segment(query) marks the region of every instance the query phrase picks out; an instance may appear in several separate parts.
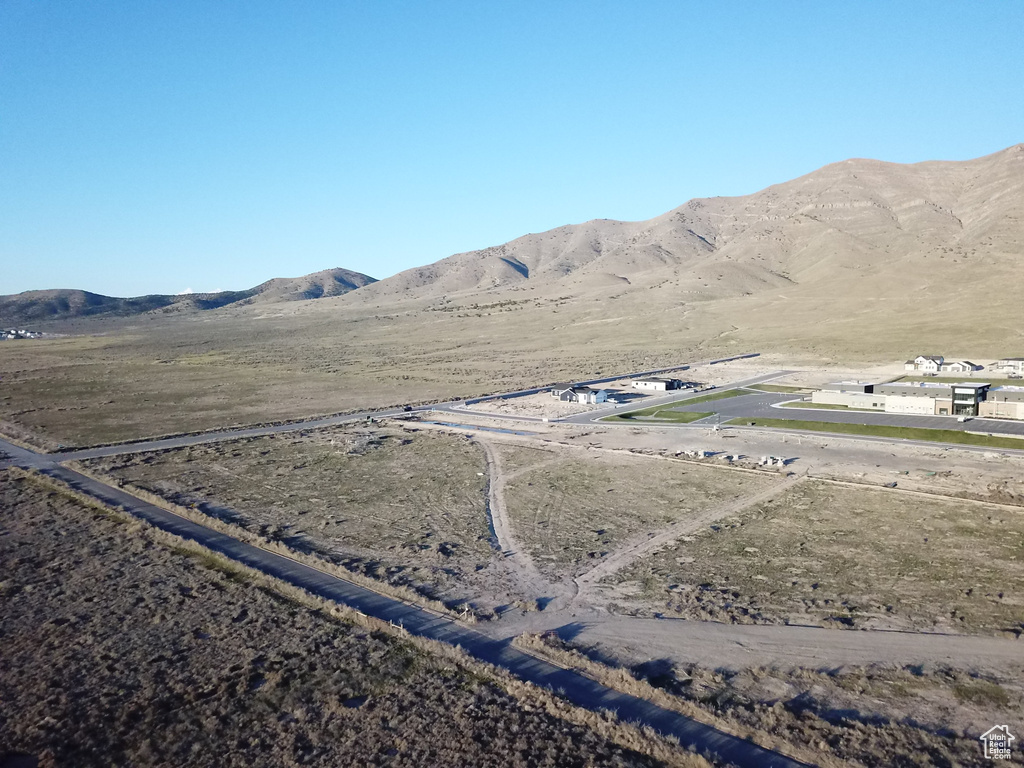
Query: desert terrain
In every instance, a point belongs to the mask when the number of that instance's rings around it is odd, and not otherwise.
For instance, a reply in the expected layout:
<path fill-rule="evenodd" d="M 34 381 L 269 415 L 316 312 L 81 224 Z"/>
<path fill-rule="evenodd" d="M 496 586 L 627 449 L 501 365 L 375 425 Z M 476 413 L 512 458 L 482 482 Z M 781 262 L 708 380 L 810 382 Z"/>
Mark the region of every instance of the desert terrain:
<path fill-rule="evenodd" d="M 326 765 L 469 765 L 650 766 L 664 763 L 623 747 L 585 728 L 550 715 L 535 703 L 520 702 L 497 683 L 381 631 L 356 625 L 259 583 L 249 573 L 155 535 L 125 518 L 82 503 L 28 480 L 4 476 L 0 491 L 4 512 L 0 542 L 4 563 L 0 695 L 5 703 L 0 719 L 0 752 L 6 765 Z M 696 757 L 679 756 L 676 765 L 708 765 Z"/>
<path fill-rule="evenodd" d="M 537 234 L 315 299 L 317 281 L 274 284 L 248 302 L 158 312 L 51 313 L 36 325 L 54 335 L 0 346 L 0 426 L 11 465 L 44 474 L 72 469 L 218 532 L 376 588 L 390 601 L 414 603 L 625 692 L 809 765 L 976 765 L 979 734 L 996 721 L 1022 731 L 1021 651 L 1024 633 L 1024 456 L 1012 443 L 975 447 L 714 422 L 710 417 L 739 391 L 788 396 L 839 378 L 891 379 L 904 375 L 903 360 L 925 351 L 985 360 L 1024 353 L 1018 288 L 1024 145 L 976 161 L 905 166 L 853 159 L 742 198 L 697 199 L 648 222 L 594 221 Z M 132 740 L 147 728 L 197 743 L 236 743 L 245 763 L 264 744 L 286 745 L 266 755 L 329 764 L 339 753 L 388 764 L 491 762 L 499 752 L 515 764 L 643 764 L 680 758 L 671 751 L 635 755 L 581 720 L 572 726 L 418 647 L 337 621 L 190 554 L 166 548 L 153 531 L 44 490 L 20 476 L 3 480 L 4 538 L 16 567 L 3 582 L 3 632 L 19 642 L 1 654 L 8 696 L 26 713 L 89 702 L 90 723 L 117 714 L 107 743 L 94 731 L 40 730 L 43 717 L 11 721 L 7 747 L 54 763 L 113 755 L 146 764 L 181 757 L 165 745 Z M 700 385 L 689 413 L 645 406 L 660 399 L 631 390 L 627 373 L 684 365 L 678 376 Z M 608 407 L 559 403 L 547 394 L 465 403 L 464 399 L 622 374 Z M 81 622 L 96 638 L 67 658 L 63 650 Z M 81 683 L 71 694 L 52 694 L 54 669 Z M 171 654 L 149 629 L 157 616 L 181 653 Z M 984 306 L 967 339 L 957 307 Z M 197 433 L 192 445 L 168 440 L 133 448 L 131 440 Z M 282 431 L 235 436 L 228 428 L 286 423 Z M 170 703 L 153 693 L 164 678 L 178 680 Z M 293 655 L 260 656 L 264 636 Z M 300 422 L 329 414 L 347 415 L 317 429 Z M 746 353 L 759 356 L 711 366 L 701 362 Z M 442 737 L 464 723 L 475 738 Z M 435 730 L 450 755 L 429 752 Z M 109 596 L 111 615 L 87 608 Z M 67 565 L 91 577 L 67 583 Z"/>

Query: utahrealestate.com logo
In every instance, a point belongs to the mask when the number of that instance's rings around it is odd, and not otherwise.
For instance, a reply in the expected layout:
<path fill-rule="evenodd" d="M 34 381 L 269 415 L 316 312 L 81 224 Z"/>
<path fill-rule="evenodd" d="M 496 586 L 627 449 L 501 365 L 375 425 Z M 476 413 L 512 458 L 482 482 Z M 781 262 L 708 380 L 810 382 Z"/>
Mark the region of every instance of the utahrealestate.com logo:
<path fill-rule="evenodd" d="M 1011 760 L 1011 743 L 1017 739 L 1011 734 L 1007 725 L 999 725 L 991 728 L 979 737 L 983 744 L 985 757 L 992 760 Z"/>

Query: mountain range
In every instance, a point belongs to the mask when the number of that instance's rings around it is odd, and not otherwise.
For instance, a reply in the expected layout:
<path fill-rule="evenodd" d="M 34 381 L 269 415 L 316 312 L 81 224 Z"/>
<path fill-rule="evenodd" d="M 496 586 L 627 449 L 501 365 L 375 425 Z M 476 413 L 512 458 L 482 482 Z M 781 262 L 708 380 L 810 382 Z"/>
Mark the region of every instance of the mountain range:
<path fill-rule="evenodd" d="M 963 313 L 966 328 L 985 310 L 999 327 L 1018 328 L 1022 304 L 1018 298 L 1024 279 L 1024 145 L 969 161 L 933 161 L 907 165 L 864 159 L 842 161 L 747 196 L 696 199 L 653 219 L 637 222 L 596 220 L 521 237 L 501 245 L 456 255 L 378 281 L 346 270 L 331 270 L 292 280 L 272 280 L 248 291 L 215 294 L 114 299 L 73 291 L 39 291 L 0 298 L 0 324 L 75 315 L 188 312 L 327 297 L 316 312 L 379 307 L 466 305 L 483 302 L 598 302 L 603 308 L 613 299 L 636 315 L 655 312 L 687 313 L 696 307 L 770 326 L 791 315 L 793 323 L 839 322 L 854 317 L 866 325 L 949 323 L 951 312 Z"/>
<path fill-rule="evenodd" d="M 147 313 L 197 312 L 228 307 L 280 302 L 308 300 L 341 295 L 374 282 L 375 278 L 345 269 L 335 268 L 312 273 L 298 278 L 274 278 L 248 290 L 168 295 L 151 295 L 129 298 L 112 297 L 74 289 L 61 289 L 30 291 L 12 295 L 0 296 L 0 326 L 17 325 L 41 321 L 93 317 L 123 317 Z"/>
<path fill-rule="evenodd" d="M 1024 206 L 1024 144 L 967 162 L 928 162 L 906 165 L 861 159 L 843 161 L 745 197 L 695 199 L 654 219 L 638 222 L 597 220 L 521 237 L 503 245 L 457 255 L 395 275 L 359 292 L 358 300 L 454 296 L 538 283 L 567 290 L 616 290 L 638 281 L 648 286 L 669 279 L 684 296 L 716 297 L 828 285 L 852 277 L 869 282 L 884 294 L 899 285 L 906 290 L 937 289 L 937 297 L 953 274 L 985 269 L 993 279 L 1020 273 Z"/>

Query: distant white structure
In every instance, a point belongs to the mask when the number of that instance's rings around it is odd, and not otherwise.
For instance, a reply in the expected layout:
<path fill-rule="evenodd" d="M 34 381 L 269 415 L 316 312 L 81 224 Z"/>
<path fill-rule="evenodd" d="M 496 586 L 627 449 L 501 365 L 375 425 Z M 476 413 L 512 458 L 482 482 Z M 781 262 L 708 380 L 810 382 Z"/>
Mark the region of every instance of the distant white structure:
<path fill-rule="evenodd" d="M 994 367 L 998 368 L 1007 373 L 1015 373 L 1020 375 L 1024 375 L 1024 357 L 1012 357 L 1010 358 L 1004 358 L 999 360 L 994 363 Z"/>
<path fill-rule="evenodd" d="M 585 404 L 599 404 L 607 401 L 608 397 L 608 391 L 601 389 L 595 389 L 590 387 L 565 384 L 552 386 L 551 391 L 551 396 L 565 402 L 571 402 Z"/>
<path fill-rule="evenodd" d="M 969 374 L 975 371 L 982 370 L 982 366 L 975 364 L 970 361 L 962 360 L 958 361 L 943 362 L 940 366 L 940 372 L 946 372 L 960 374 L 965 373 Z"/>
<path fill-rule="evenodd" d="M 654 377 L 638 379 L 632 381 L 632 388 L 653 391 L 667 391 L 680 389 L 684 387 L 684 382 L 678 379 Z"/>
<path fill-rule="evenodd" d="M 944 362 L 943 356 L 939 355 L 919 355 L 911 360 L 907 360 L 905 364 L 905 370 L 912 371 L 919 371 L 925 373 L 938 373 Z"/>

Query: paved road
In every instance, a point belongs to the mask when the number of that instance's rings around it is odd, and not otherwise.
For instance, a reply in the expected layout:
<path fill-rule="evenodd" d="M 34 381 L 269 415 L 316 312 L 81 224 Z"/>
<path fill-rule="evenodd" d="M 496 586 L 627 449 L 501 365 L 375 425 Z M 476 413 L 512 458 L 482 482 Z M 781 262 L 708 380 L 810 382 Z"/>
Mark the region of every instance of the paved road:
<path fill-rule="evenodd" d="M 595 711 L 607 708 L 624 720 L 642 723 L 662 733 L 677 737 L 683 746 L 714 753 L 724 761 L 743 767 L 796 768 L 805 764 L 636 697 L 616 691 L 571 670 L 564 669 L 511 646 L 507 640 L 498 640 L 432 611 L 395 600 L 277 554 L 259 548 L 176 515 L 56 463 L 54 457 L 35 454 L 0 440 L 0 450 L 12 456 L 5 463 L 36 469 L 105 504 L 119 508 L 163 530 L 198 543 L 233 560 L 331 601 L 347 605 L 377 619 L 400 625 L 409 633 L 458 646 L 475 658 L 507 670 L 523 680 L 561 692 L 572 704 Z"/>
<path fill-rule="evenodd" d="M 691 390 L 677 391 L 659 397 L 646 397 L 639 401 L 621 405 L 612 405 L 606 408 L 573 415 L 557 420 L 561 422 L 582 424 L 596 422 L 610 415 L 626 413 L 632 410 L 643 409 L 661 405 L 668 406 L 678 402 L 752 385 L 768 382 L 793 372 L 781 370 L 732 383 L 726 386 L 709 388 L 696 393 Z M 719 404 L 729 402 L 733 399 L 743 399 L 739 397 L 706 403 L 699 403 L 689 408 L 681 406 L 672 410 L 687 410 L 700 411 L 719 410 Z M 793 399 L 793 395 L 785 395 L 782 399 Z"/>
<path fill-rule="evenodd" d="M 52 453 L 46 455 L 59 461 L 68 461 L 168 449 L 249 437 L 255 437 L 328 427 L 355 421 L 363 421 L 369 418 L 383 418 L 401 415 L 404 411 L 403 407 L 384 411 L 370 411 L 352 414 L 345 414 L 299 422 L 292 422 L 270 426 L 238 428 L 207 432 L 191 435 L 184 435 L 130 443 Z M 421 407 L 415 410 L 426 409 Z"/>
<path fill-rule="evenodd" d="M 694 367 L 705 365 L 715 365 L 737 360 L 755 358 L 761 354 L 756 352 L 685 364 L 680 364 L 664 368 L 617 374 L 601 378 L 596 378 L 583 381 L 573 381 L 576 386 L 588 386 L 606 383 L 626 378 L 639 378 L 659 375 L 665 373 L 684 370 Z M 496 398 L 508 399 L 536 394 L 548 390 L 551 385 L 544 386 L 500 394 L 484 396 L 461 401 L 461 405 L 471 405 L 475 403 Z"/>
<path fill-rule="evenodd" d="M 80 460 L 126 454 L 169 449 L 249 437 L 255 437 L 327 427 L 372 418 L 385 418 L 401 415 L 407 410 L 403 407 L 386 410 L 344 414 L 304 421 L 265 426 L 223 429 L 190 435 L 175 436 L 122 444 L 57 452 L 47 455 L 60 461 Z M 412 412 L 448 411 L 467 412 L 466 405 L 495 397 L 508 398 L 524 396 L 544 391 L 546 386 L 484 397 L 452 401 L 437 404 L 409 407 Z M 741 355 L 690 364 L 680 364 L 672 367 L 650 371 L 622 374 L 578 383 L 585 385 L 601 383 L 622 378 L 644 376 L 688 368 L 692 366 L 718 364 L 734 360 L 758 357 L 760 353 L 747 353 Z M 485 413 L 487 417 L 516 421 L 531 420 L 531 418 L 492 413 Z M 4 466 L 4 460 L 0 460 L 0 466 Z"/>
<path fill-rule="evenodd" d="M 671 410 L 684 411 L 702 411 L 713 410 L 719 414 L 723 422 L 734 418 L 757 419 L 788 419 L 828 423 L 857 424 L 982 432 L 990 432 L 995 434 L 1024 435 L 1024 421 L 1011 421 L 977 418 L 967 422 L 959 422 L 956 417 L 948 416 L 897 414 L 878 412 L 853 412 L 823 409 L 783 408 L 777 405 L 794 399 L 794 395 L 782 393 L 754 393 L 722 400 L 690 406 L 683 404 Z"/>

